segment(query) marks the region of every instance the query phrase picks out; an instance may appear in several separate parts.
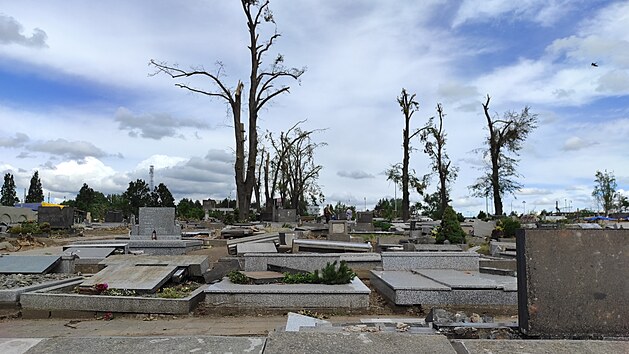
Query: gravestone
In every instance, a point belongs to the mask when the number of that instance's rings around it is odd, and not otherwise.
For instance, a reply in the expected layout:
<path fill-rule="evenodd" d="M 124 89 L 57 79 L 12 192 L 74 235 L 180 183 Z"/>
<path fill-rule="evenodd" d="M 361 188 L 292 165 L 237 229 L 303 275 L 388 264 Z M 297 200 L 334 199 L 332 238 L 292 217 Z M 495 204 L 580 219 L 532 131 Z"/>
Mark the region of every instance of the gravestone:
<path fill-rule="evenodd" d="M 175 223 L 175 208 L 169 207 L 141 207 L 139 210 L 138 224 L 134 225 L 130 236 L 130 240 L 181 240 L 181 226 L 176 224 Z"/>
<path fill-rule="evenodd" d="M 520 229 L 517 233 L 517 261 L 519 325 L 522 332 L 530 336 L 549 337 L 581 338 L 627 336 L 629 332 L 629 278 L 626 273 L 629 268 L 629 230 L 548 230 Z"/>
<path fill-rule="evenodd" d="M 357 214 L 355 228 L 353 228 L 357 231 L 374 231 L 373 222 L 373 213 L 371 212 L 358 212 Z"/>
<path fill-rule="evenodd" d="M 296 209 L 285 209 L 279 208 L 274 211 L 275 215 L 274 216 L 275 222 L 296 222 L 297 220 L 297 214 Z"/>
<path fill-rule="evenodd" d="M 71 228 L 74 223 L 74 207 L 67 207 L 61 208 L 53 206 L 47 206 L 49 207 L 40 206 L 38 210 L 37 216 L 38 224 L 49 223 L 50 227 L 54 229 L 64 229 Z"/>
<path fill-rule="evenodd" d="M 327 239 L 331 241 L 335 241 L 350 242 L 351 238 L 349 234 L 348 223 L 344 220 L 330 220 L 328 224 L 328 232 Z"/>

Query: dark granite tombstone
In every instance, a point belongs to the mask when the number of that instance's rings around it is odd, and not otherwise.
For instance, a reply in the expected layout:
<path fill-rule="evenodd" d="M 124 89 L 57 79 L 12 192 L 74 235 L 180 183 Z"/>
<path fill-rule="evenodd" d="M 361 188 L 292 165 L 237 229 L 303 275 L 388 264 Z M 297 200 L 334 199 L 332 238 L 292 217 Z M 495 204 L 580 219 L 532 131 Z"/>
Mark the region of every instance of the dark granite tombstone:
<path fill-rule="evenodd" d="M 530 336 L 576 338 L 594 338 L 625 336 L 629 335 L 629 230 L 550 230 L 520 229 L 517 235 L 517 264 L 519 323 L 521 331 Z"/>

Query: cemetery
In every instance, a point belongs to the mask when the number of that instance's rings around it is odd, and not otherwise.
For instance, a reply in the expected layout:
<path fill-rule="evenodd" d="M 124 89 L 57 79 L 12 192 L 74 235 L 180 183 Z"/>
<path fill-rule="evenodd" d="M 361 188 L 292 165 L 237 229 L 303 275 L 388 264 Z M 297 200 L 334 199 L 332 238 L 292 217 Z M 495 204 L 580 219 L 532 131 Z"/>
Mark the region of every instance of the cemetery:
<path fill-rule="evenodd" d="M 356 234 L 355 223 L 338 221 L 325 225 L 305 223 L 290 230 L 246 224 L 225 228 L 228 232 L 209 232 L 182 239 L 183 230 L 176 224 L 172 210 L 140 210 L 138 222 L 127 237 L 93 240 L 75 240 L 64 245 L 58 255 L 21 255 L 17 253 L 0 256 L 0 280 L 10 277 L 22 279 L 0 287 L 0 306 L 17 310 L 22 319 L 105 318 L 135 314 L 146 316 L 192 316 L 199 311 L 215 316 L 256 314 L 263 316 L 289 313 L 285 333 L 324 334 L 358 331 L 362 333 L 396 335 L 403 332 L 421 335 L 442 333 L 452 340 L 451 345 L 456 347 L 456 338 L 477 338 L 481 339 L 622 338 L 629 332 L 625 319 L 629 305 L 620 284 L 624 283 L 623 270 L 627 267 L 626 249 L 629 233 L 623 230 L 551 230 L 521 229 L 517 237 L 488 241 L 486 254 L 477 253 L 479 246 L 428 243 L 430 239 L 415 232 L 428 228 L 420 223 L 399 224 L 400 231 L 364 235 L 365 224 Z M 298 313 L 370 316 L 375 310 L 374 298 L 382 299 L 380 310 L 390 314 L 423 313 L 421 317 L 406 317 L 398 321 L 336 324 Z M 341 263 L 349 273 L 345 284 L 316 284 L 326 269 L 339 271 Z M 573 288 L 564 296 L 572 296 L 570 301 L 552 295 L 563 291 L 566 282 L 583 285 Z M 556 256 L 559 246 L 565 256 L 585 259 L 574 272 L 574 262 Z M 271 346 L 284 338 L 277 330 L 266 339 Z M 203 254 L 204 250 L 221 250 L 222 257 L 211 259 Z M 573 317 L 565 315 L 573 312 L 575 303 L 581 311 Z"/>
<path fill-rule="evenodd" d="M 622 163 L 627 143 L 628 47 L 629 1 L 578 2 L 550 1 L 343 2 L 335 3 L 242 0 L 174 5 L 167 1 L 119 6 L 98 2 L 61 7 L 56 4 L 7 4 L 0 15 L 0 98 L 0 163 L 4 177 L 0 193 L 0 353 L 454 353 L 629 353 L 629 169 Z"/>

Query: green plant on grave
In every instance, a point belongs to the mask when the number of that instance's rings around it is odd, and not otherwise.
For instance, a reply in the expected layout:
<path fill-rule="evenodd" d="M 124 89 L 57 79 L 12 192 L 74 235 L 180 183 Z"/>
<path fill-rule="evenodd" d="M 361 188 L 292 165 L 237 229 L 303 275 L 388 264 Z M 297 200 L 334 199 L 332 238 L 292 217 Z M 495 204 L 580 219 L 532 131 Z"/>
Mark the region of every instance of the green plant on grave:
<path fill-rule="evenodd" d="M 326 265 L 321 271 L 321 283 L 326 284 L 345 284 L 349 283 L 353 280 L 356 275 L 347 265 L 347 261 L 341 261 L 339 266 L 337 270 L 336 264 L 336 260 L 332 264 L 328 263 Z"/>
<path fill-rule="evenodd" d="M 453 244 L 461 244 L 465 243 L 465 239 L 466 233 L 462 229 L 458 220 L 456 213 L 450 205 L 444 211 L 441 223 L 439 227 L 437 228 L 436 241 L 437 244 L 443 244 L 447 240 Z"/>
<path fill-rule="evenodd" d="M 292 284 L 301 284 L 318 283 L 318 276 L 314 273 L 292 273 L 292 274 L 288 272 L 284 274 L 282 281 L 283 283 Z"/>
<path fill-rule="evenodd" d="M 242 272 L 235 270 L 231 270 L 227 275 L 231 282 L 235 284 L 249 284 L 250 282 L 249 278 L 244 274 Z"/>
<path fill-rule="evenodd" d="M 181 298 L 186 297 L 186 293 L 182 289 L 174 288 L 176 287 L 172 287 L 170 288 L 166 288 L 162 289 L 162 291 L 158 293 L 158 297 L 163 298 Z"/>
<path fill-rule="evenodd" d="M 350 283 L 356 275 L 347 265 L 346 261 L 342 261 L 337 269 L 337 263 L 335 260 L 332 264 L 328 262 L 324 268 L 310 273 L 299 273 L 293 274 L 285 273 L 282 281 L 285 283 L 296 284 L 308 283 L 313 284 L 323 284 L 330 285 Z"/>

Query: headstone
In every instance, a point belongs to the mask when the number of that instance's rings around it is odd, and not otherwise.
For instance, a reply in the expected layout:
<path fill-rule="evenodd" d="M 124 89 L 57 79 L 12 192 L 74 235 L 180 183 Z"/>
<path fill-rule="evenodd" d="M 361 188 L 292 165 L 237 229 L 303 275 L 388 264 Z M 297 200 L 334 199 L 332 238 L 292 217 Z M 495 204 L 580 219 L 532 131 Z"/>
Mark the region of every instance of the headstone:
<path fill-rule="evenodd" d="M 52 206 L 45 207 L 43 206 L 38 208 L 37 219 L 39 224 L 46 222 L 50 224 L 51 228 L 56 229 L 64 229 L 72 227 L 74 223 L 74 207 L 65 207 L 63 208 Z"/>
<path fill-rule="evenodd" d="M 355 228 L 354 226 L 354 230 L 359 231 L 372 231 L 374 230 L 373 223 L 373 213 L 371 212 L 358 212 L 357 214 Z"/>
<path fill-rule="evenodd" d="M 551 230 L 519 229 L 517 235 L 517 260 L 519 325 L 522 332 L 529 336 L 574 338 L 611 337 L 627 336 L 629 332 L 629 278 L 626 273 L 629 268 L 629 230 Z"/>
<path fill-rule="evenodd" d="M 330 220 L 329 225 L 328 235 L 337 234 L 348 234 L 348 226 L 346 221 L 342 220 Z"/>
<path fill-rule="evenodd" d="M 281 208 L 276 210 L 275 219 L 276 222 L 296 222 L 297 220 L 297 214 L 296 209 L 281 209 Z"/>
<path fill-rule="evenodd" d="M 181 226 L 176 224 L 175 223 L 175 208 L 169 207 L 143 207 L 139 209 L 139 217 L 138 224 L 134 225 L 130 236 L 131 240 L 148 240 L 152 239 L 161 240 L 181 240 Z"/>

